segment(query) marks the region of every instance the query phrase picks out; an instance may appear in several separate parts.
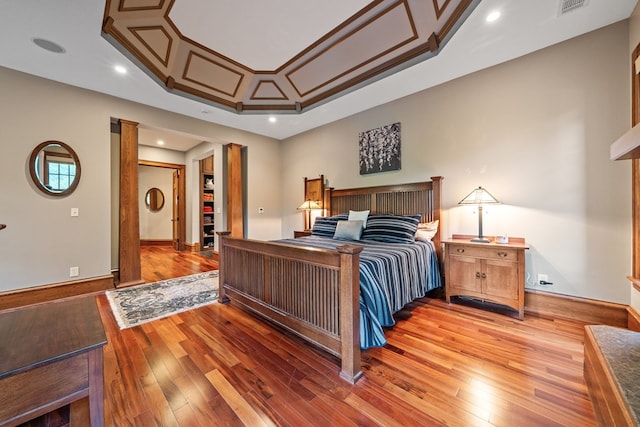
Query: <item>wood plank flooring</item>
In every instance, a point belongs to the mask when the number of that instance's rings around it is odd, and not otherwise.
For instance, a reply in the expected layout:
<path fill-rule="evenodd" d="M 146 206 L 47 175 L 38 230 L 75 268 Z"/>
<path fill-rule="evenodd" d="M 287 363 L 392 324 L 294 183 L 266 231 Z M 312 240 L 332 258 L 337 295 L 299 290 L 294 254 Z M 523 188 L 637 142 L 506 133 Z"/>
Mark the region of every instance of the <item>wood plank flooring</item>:
<path fill-rule="evenodd" d="M 448 305 L 443 300 L 424 298 L 409 305 L 412 316 L 387 331 L 387 347 L 363 351 L 363 378 L 353 386 L 340 379 L 338 360 L 232 305 L 215 304 L 125 330 L 119 330 L 105 297 L 101 295 L 97 300 L 109 341 L 105 349 L 105 408 L 106 426 L 302 426 L 411 425 L 434 426 L 595 426 L 593 410 L 583 379 L 583 323 L 527 316 L 523 322 L 504 315 L 459 304 Z M 154 274 L 158 277 L 170 274 L 159 267 Z"/>
<path fill-rule="evenodd" d="M 204 252 L 175 251 L 171 246 L 141 246 L 141 278 L 146 282 L 153 282 L 218 269 L 218 262 Z"/>

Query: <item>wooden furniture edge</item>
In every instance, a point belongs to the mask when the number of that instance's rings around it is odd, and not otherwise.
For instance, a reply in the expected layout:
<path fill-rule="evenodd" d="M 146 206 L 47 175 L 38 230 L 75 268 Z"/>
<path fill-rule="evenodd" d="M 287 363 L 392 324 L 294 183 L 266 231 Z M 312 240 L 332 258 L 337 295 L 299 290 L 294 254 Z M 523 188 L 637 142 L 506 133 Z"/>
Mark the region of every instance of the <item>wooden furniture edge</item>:
<path fill-rule="evenodd" d="M 627 329 L 638 332 L 640 332 L 640 312 L 637 311 L 634 307 L 630 306 L 627 307 L 628 320 L 627 325 Z"/>
<path fill-rule="evenodd" d="M 585 381 L 594 409 L 598 425 L 625 425 L 629 426 L 636 425 L 634 418 L 611 369 L 589 325 L 586 325 L 584 335 L 584 362 L 583 369 Z"/>
<path fill-rule="evenodd" d="M 527 314 L 553 318 L 575 320 L 590 324 L 600 324 L 619 327 L 626 328 L 628 323 L 628 311 L 626 305 L 553 293 L 537 290 L 525 289 L 525 311 Z"/>
<path fill-rule="evenodd" d="M 102 292 L 114 288 L 114 275 L 105 275 L 73 281 L 63 282 L 14 290 L 0 293 L 0 310 L 4 310 L 13 309 L 29 305 L 38 304 L 60 299 Z"/>
<path fill-rule="evenodd" d="M 451 239 L 442 239 L 451 242 L 455 241 L 455 243 L 463 243 L 467 240 L 469 243 L 480 244 L 487 244 L 483 243 L 471 242 L 471 239 L 476 238 L 478 235 L 456 234 L 452 234 Z M 519 237 L 513 237 L 509 236 L 507 244 L 518 245 L 526 245 L 525 238 Z M 492 242 L 489 242 L 498 245 L 502 243 L 496 243 L 496 236 L 484 236 Z"/>

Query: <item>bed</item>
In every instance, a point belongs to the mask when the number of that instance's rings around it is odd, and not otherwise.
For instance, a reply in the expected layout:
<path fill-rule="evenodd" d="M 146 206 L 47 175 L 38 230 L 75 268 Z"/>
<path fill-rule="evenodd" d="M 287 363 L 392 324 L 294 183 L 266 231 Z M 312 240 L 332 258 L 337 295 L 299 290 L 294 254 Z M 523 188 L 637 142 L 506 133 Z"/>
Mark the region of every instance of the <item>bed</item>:
<path fill-rule="evenodd" d="M 365 240 L 334 239 L 322 234 L 322 220 L 344 221 L 348 211 L 370 211 L 369 223 L 362 233 L 387 231 L 376 227 L 389 219 L 425 224 L 437 222 L 441 228 L 441 177 L 432 177 L 431 181 L 400 185 L 340 190 L 328 188 L 325 200 L 326 218 L 316 222 L 312 236 L 268 242 L 230 237 L 228 232 L 220 232 L 219 255 L 220 302 L 233 302 L 296 334 L 341 359 L 341 377 L 353 383 L 361 376 L 360 349 L 384 345 L 384 328 L 394 324 L 393 315 L 410 301 L 441 285 L 439 269 L 442 257 L 439 231 L 428 242 L 394 243 Z M 398 265 L 403 266 L 402 270 L 394 270 Z"/>

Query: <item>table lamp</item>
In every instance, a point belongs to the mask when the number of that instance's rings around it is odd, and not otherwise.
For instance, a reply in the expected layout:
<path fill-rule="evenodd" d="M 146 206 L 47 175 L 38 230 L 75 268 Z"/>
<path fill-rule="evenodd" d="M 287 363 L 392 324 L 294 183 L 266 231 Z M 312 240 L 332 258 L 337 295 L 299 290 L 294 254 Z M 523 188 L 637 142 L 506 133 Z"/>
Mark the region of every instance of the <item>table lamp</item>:
<path fill-rule="evenodd" d="M 487 243 L 491 241 L 483 236 L 483 220 L 482 216 L 483 210 L 483 205 L 488 204 L 497 204 L 499 203 L 490 193 L 480 186 L 476 189 L 475 189 L 458 203 L 461 205 L 478 205 L 478 236 L 470 240 L 473 242 L 480 242 Z"/>
<path fill-rule="evenodd" d="M 310 230 L 311 227 L 311 210 L 320 210 L 323 208 L 316 201 L 310 200 L 306 200 L 306 201 L 296 209 L 301 210 L 303 210 L 307 212 L 307 223 Z"/>

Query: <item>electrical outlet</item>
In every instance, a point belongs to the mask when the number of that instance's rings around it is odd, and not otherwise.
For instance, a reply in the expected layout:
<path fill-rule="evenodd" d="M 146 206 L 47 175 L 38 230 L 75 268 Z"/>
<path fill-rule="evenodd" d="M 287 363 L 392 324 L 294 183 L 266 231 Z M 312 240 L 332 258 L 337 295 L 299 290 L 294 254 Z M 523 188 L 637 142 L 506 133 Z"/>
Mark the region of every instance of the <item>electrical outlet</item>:
<path fill-rule="evenodd" d="M 548 282 L 548 275 L 546 274 L 538 274 L 537 277 L 537 284 L 542 284 L 542 282 Z"/>
<path fill-rule="evenodd" d="M 75 277 L 79 275 L 79 267 L 75 266 L 76 267 L 70 267 L 70 269 L 69 273 L 70 277 Z"/>
<path fill-rule="evenodd" d="M 78 217 L 79 215 L 79 208 L 71 208 L 71 209 L 70 213 L 71 217 Z"/>

